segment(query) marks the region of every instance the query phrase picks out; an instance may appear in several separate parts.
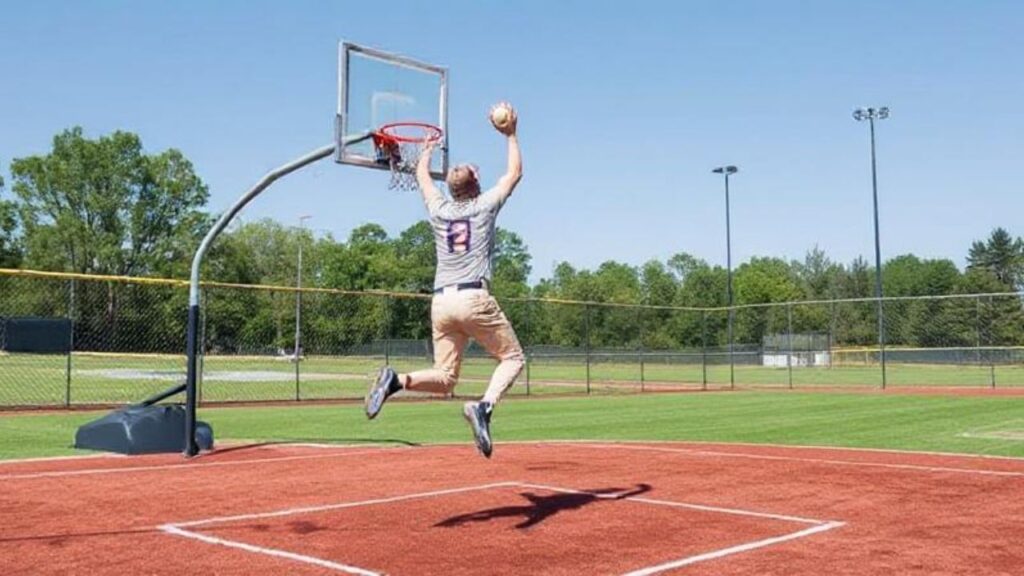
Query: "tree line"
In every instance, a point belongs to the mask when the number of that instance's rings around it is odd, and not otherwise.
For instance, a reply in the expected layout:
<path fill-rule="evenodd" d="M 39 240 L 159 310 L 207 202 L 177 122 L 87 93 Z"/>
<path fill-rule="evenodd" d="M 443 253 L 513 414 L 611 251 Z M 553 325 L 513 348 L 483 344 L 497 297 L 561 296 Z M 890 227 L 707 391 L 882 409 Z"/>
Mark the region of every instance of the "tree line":
<path fill-rule="evenodd" d="M 50 152 L 11 160 L 9 186 L 0 178 L 0 267 L 126 276 L 187 278 L 193 252 L 217 215 L 207 211 L 208 189 L 184 154 L 174 149 L 147 154 L 138 135 L 120 131 L 90 140 L 79 127 L 55 135 Z M 522 238 L 511 230 L 498 229 L 494 288 L 524 340 L 533 345 L 668 348 L 720 346 L 727 340 L 726 314 L 675 311 L 667 307 L 711 308 L 726 306 L 728 271 L 685 252 L 637 266 L 609 260 L 591 271 L 561 261 L 548 277 L 530 285 L 531 255 Z M 203 279 L 234 283 L 293 286 L 299 245 L 303 250 L 302 284 L 307 287 L 429 293 L 433 280 L 434 242 L 429 225 L 421 220 L 392 237 L 378 224 L 363 224 L 341 239 L 264 220 L 238 224 L 217 240 L 204 265 Z M 969 246 L 963 271 L 950 259 L 925 259 L 909 254 L 890 258 L 882 267 L 885 296 L 940 296 L 1013 292 L 1024 288 L 1024 241 L 1001 227 Z M 80 289 L 74 312 L 83 347 L 159 351 L 176 348 L 183 329 L 184 298 L 175 291 L 133 290 L 114 284 Z M 735 305 L 866 298 L 874 296 L 874 268 L 861 258 L 848 263 L 835 262 L 815 246 L 800 260 L 755 256 L 732 271 Z M 1024 344 L 1019 298 L 887 304 L 887 337 L 891 343 L 915 346 L 994 344 Z M 384 338 L 428 339 L 429 304 L 424 300 L 370 296 L 337 298 L 307 293 L 302 304 L 306 350 L 342 351 Z M 265 352 L 294 345 L 295 295 L 289 291 L 207 290 L 207 345 L 212 350 Z M 830 332 L 847 345 L 869 344 L 877 338 L 875 309 L 869 304 L 821 305 L 736 310 L 733 340 L 758 346 L 766 336 L 792 330 L 799 333 Z M 648 309 L 529 304 L 515 299 L 528 297 L 663 307 Z M 25 306 L 0 305 L 0 315 L 23 314 Z M 46 300 L 41 291 L 22 300 Z"/>

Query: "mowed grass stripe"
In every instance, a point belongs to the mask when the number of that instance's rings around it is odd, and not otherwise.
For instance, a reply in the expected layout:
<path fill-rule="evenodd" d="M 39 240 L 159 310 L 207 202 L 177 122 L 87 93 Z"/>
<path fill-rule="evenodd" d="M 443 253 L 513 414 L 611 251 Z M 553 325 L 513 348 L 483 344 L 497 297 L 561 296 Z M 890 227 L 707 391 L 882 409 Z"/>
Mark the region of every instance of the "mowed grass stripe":
<path fill-rule="evenodd" d="M 74 354 L 71 361 L 70 403 L 75 404 L 133 402 L 171 386 L 184 378 L 184 357 L 168 356 Z M 287 360 L 256 357 L 208 356 L 203 359 L 204 382 L 203 399 L 211 401 L 231 401 L 285 400 L 295 398 L 295 365 Z M 0 355 L 0 406 L 35 405 L 63 405 L 67 399 L 67 358 L 60 356 Z M 642 376 L 645 383 L 702 386 L 705 376 L 711 386 L 730 383 L 730 371 L 727 365 L 708 365 L 706 371 L 698 364 L 670 364 L 645 362 L 642 373 L 639 362 L 625 363 L 617 356 L 617 362 L 596 361 L 590 365 L 589 382 L 596 392 L 629 392 L 638 390 Z M 350 398 L 359 397 L 369 377 L 385 360 L 379 357 L 311 357 L 301 362 L 299 392 L 303 399 Z M 1024 366 L 953 366 L 889 364 L 888 381 L 889 386 L 941 386 L 990 387 L 994 376 L 997 387 L 1024 386 Z M 740 365 L 735 367 L 736 385 L 788 387 L 792 378 L 793 387 L 828 386 L 881 386 L 881 372 L 878 366 L 845 366 L 793 369 Z M 587 385 L 588 371 L 581 358 L 534 358 L 528 371 L 531 394 L 579 392 Z M 495 362 L 471 357 L 463 366 L 464 389 L 474 394 L 489 378 Z M 392 358 L 392 364 L 402 372 L 429 367 L 427 358 Z M 525 394 L 527 376 L 525 372 L 511 394 Z M 268 375 L 278 378 L 273 382 L 263 381 Z M 142 375 L 132 378 L 130 371 L 138 371 Z"/>
<path fill-rule="evenodd" d="M 508 440 L 677 440 L 834 446 L 1024 456 L 1024 441 L 1012 438 L 974 437 L 963 433 L 997 422 L 1020 420 L 1024 414 L 1024 397 L 958 397 L 905 395 L 737 391 L 695 393 L 545 398 L 507 401 L 500 406 L 493 421 L 496 441 Z M 213 408 L 203 409 L 200 417 L 213 425 L 218 441 L 230 440 L 357 443 L 364 442 L 432 443 L 470 441 L 469 432 L 461 418 L 461 402 L 440 401 L 432 402 L 391 402 L 376 421 L 367 421 L 359 404 Z M 74 454 L 71 444 L 76 427 L 103 412 L 39 414 L 7 414 L 0 417 L 0 459 Z"/>

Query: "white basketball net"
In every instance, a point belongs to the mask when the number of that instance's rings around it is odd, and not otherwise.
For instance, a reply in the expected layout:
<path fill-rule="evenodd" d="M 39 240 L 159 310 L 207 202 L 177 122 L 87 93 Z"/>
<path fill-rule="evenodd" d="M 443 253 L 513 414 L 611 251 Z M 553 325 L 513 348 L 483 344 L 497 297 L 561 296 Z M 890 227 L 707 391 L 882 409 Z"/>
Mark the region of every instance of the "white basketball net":
<path fill-rule="evenodd" d="M 388 189 L 393 190 L 411 191 L 418 188 L 416 169 L 426 144 L 440 139 L 442 135 L 441 130 L 430 125 L 414 123 L 403 123 L 384 126 L 373 135 L 377 163 L 388 165 L 391 175 Z"/>

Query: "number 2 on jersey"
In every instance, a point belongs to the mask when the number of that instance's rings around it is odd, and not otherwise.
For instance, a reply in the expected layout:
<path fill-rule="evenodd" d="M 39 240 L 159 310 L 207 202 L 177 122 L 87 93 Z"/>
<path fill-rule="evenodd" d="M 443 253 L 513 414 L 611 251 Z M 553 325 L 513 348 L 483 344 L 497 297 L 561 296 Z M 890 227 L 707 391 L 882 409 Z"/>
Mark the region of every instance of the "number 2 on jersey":
<path fill-rule="evenodd" d="M 447 244 L 449 253 L 463 253 L 469 251 L 471 239 L 471 230 L 469 220 L 451 220 L 447 222 Z"/>

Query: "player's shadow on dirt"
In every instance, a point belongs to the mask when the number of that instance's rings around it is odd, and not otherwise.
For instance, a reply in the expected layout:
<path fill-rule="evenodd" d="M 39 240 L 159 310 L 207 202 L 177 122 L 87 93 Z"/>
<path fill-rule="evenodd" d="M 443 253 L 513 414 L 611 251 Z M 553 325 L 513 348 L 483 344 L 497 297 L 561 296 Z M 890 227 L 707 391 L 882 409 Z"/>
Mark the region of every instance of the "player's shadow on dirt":
<path fill-rule="evenodd" d="M 159 534 L 164 533 L 157 528 L 140 528 L 109 531 L 79 532 L 70 532 L 0 538 L 0 544 L 27 542 L 41 542 L 55 548 L 66 546 L 81 539 L 90 538 L 129 537 L 134 535 L 153 534 Z"/>
<path fill-rule="evenodd" d="M 519 493 L 531 503 L 520 506 L 503 506 L 454 516 L 437 523 L 435 527 L 454 527 L 475 522 L 486 522 L 494 519 L 524 517 L 522 521 L 515 526 L 519 529 L 527 529 L 540 523 L 561 512 L 576 510 L 600 501 L 622 500 L 648 492 L 652 489 L 650 485 L 642 483 L 628 490 L 621 488 L 610 488 L 567 493 L 558 492 L 548 495 L 540 495 L 530 492 Z"/>

